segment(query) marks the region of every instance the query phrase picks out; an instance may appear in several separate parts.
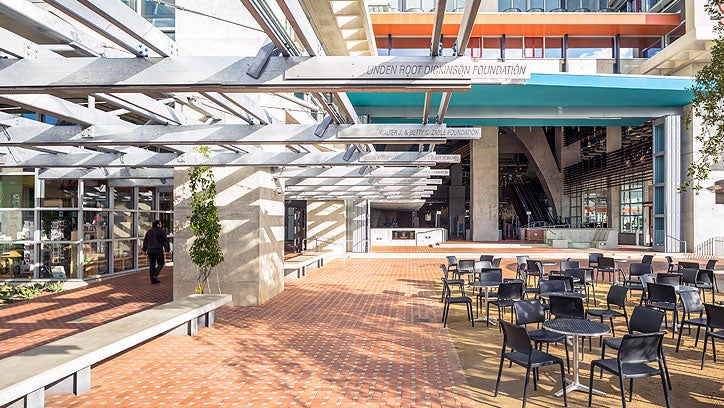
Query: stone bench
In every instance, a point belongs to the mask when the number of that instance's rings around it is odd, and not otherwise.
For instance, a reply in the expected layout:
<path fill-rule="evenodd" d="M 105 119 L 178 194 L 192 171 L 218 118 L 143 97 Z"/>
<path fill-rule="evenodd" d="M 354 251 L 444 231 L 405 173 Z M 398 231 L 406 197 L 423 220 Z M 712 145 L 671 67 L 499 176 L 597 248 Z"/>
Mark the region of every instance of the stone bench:
<path fill-rule="evenodd" d="M 301 255 L 289 259 L 284 262 L 284 272 L 285 276 L 289 273 L 296 272 L 298 279 L 306 275 L 306 267 L 316 263 L 316 267 L 322 267 L 324 263 L 324 257 L 328 254 L 323 252 L 308 252 Z"/>
<path fill-rule="evenodd" d="M 208 327 L 214 323 L 214 309 L 232 301 L 231 295 L 193 295 L 122 318 L 0 360 L 0 408 L 44 408 L 44 392 L 57 392 L 81 394 L 90 390 L 90 373 L 92 365 L 125 351 L 162 334 L 175 334 L 196 335 L 199 326 Z"/>

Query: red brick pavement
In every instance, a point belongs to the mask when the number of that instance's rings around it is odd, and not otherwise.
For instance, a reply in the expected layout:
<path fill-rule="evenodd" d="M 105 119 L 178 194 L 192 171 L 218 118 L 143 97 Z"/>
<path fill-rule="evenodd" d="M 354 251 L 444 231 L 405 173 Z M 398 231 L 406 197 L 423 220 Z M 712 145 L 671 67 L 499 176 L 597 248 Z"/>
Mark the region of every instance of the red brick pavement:
<path fill-rule="evenodd" d="M 155 339 L 94 367 L 92 371 L 92 390 L 84 395 L 48 395 L 47 407 L 149 406 L 332 406 L 341 407 L 364 406 L 474 406 L 463 372 L 447 330 L 439 323 L 441 308 L 434 292 L 434 284 L 439 278 L 438 259 L 347 259 L 333 261 L 300 280 L 286 280 L 285 292 L 260 307 L 224 307 L 218 310 L 214 327 L 202 329 L 196 337 L 168 336 Z M 4 326 L 22 315 L 28 322 L 10 329 L 19 337 L 42 333 L 47 336 L 40 344 L 79 329 L 72 321 L 80 318 L 93 319 L 95 324 L 150 306 L 170 294 L 168 284 L 149 286 L 143 272 L 63 294 L 32 301 L 2 309 Z M 14 343 L 15 339 L 5 334 L 0 347 Z M 30 329 L 38 325 L 46 329 Z"/>

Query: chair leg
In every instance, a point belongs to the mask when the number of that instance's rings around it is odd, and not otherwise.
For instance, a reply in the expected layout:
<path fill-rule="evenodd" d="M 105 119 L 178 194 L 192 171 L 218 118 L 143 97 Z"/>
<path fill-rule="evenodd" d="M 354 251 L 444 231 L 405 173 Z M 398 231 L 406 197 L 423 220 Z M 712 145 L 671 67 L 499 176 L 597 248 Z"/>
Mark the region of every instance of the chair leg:
<path fill-rule="evenodd" d="M 662 369 L 661 363 L 659 363 L 659 369 L 661 376 L 662 385 L 664 392 L 666 407 L 669 408 L 669 403 L 668 389 L 672 389 L 671 388 L 669 382 L 669 387 L 667 390 L 666 382 L 663 373 L 661 373 Z"/>
<path fill-rule="evenodd" d="M 673 389 L 672 388 L 670 376 L 667 363 L 666 360 L 665 354 L 663 350 L 663 345 L 660 350 L 660 354 L 662 361 L 665 374 L 669 390 Z"/>
<path fill-rule="evenodd" d="M 619 373 L 620 393 L 621 393 L 622 405 L 623 408 L 626 408 L 625 387 L 624 385 L 625 383 L 622 373 Z"/>
<path fill-rule="evenodd" d="M 704 345 L 703 348 L 701 360 L 701 365 L 700 369 L 703 370 L 704 365 L 704 361 L 706 352 L 708 338 L 709 336 L 709 332 L 708 327 L 705 331 Z"/>
<path fill-rule="evenodd" d="M 562 362 L 560 364 L 560 368 L 562 384 L 564 401 L 564 407 L 567 407 L 567 399 L 566 388 L 565 379 L 564 370 Z"/>
<path fill-rule="evenodd" d="M 590 374 L 589 379 L 588 402 L 588 407 L 591 407 L 592 399 L 593 382 L 595 365 L 591 364 Z M 565 381 L 563 387 L 565 391 Z M 601 368 L 601 374 L 603 370 Z"/>
<path fill-rule="evenodd" d="M 523 395 L 523 399 L 522 408 L 525 408 L 526 402 L 527 392 L 527 388 L 529 381 L 530 374 L 531 368 L 529 365 L 526 370 L 526 376 L 524 386 Z"/>
<path fill-rule="evenodd" d="M 442 320 L 443 324 L 444 322 L 444 327 L 446 327 L 447 314 L 449 310 L 449 303 L 446 302 L 444 305 Z"/>
<path fill-rule="evenodd" d="M 683 327 L 682 330 L 679 330 L 677 342 L 675 352 L 679 353 L 678 352 L 680 347 L 681 335 L 682 337 Z"/>
<path fill-rule="evenodd" d="M 498 373 L 496 381 L 495 391 L 494 393 L 494 397 L 497 397 L 502 371 L 504 360 L 503 354 L 505 350 L 504 348 L 502 352 L 501 351 L 501 356 Z"/>
<path fill-rule="evenodd" d="M 695 341 L 695 348 L 697 347 L 700 334 L 701 325 L 700 327 L 698 324 L 697 329 Z"/>
<path fill-rule="evenodd" d="M 633 378 L 630 378 L 629 381 L 629 402 L 632 402 L 633 386 Z"/>

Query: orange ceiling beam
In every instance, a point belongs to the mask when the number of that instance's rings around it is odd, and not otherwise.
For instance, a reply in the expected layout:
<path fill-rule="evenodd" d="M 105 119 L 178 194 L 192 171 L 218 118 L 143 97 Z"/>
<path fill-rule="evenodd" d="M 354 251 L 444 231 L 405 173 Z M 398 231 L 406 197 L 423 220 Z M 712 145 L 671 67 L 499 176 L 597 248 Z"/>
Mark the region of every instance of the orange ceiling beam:
<path fill-rule="evenodd" d="M 679 14 L 645 13 L 572 13 L 478 13 L 471 36 L 500 36 L 504 33 L 508 36 L 548 36 L 553 37 L 567 35 L 571 36 L 612 36 L 618 34 L 625 36 L 663 36 L 681 23 Z M 435 13 L 371 13 L 371 19 L 375 37 L 392 35 L 392 37 L 427 37 L 431 35 L 435 17 Z M 447 13 L 443 19 L 443 37 L 456 37 L 462 17 L 462 13 Z"/>

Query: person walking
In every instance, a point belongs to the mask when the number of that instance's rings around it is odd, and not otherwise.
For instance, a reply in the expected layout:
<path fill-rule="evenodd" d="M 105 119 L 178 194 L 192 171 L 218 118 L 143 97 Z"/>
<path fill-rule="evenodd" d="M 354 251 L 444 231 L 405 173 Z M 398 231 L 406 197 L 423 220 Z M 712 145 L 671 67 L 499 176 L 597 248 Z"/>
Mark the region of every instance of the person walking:
<path fill-rule="evenodd" d="M 165 255 L 164 251 L 170 252 L 170 246 L 166 235 L 162 227 L 162 222 L 159 220 L 155 220 L 152 225 L 152 227 L 145 235 L 142 247 L 142 251 L 147 254 L 149 262 L 149 271 L 151 283 L 154 284 L 160 283 L 158 277 L 165 264 Z"/>

